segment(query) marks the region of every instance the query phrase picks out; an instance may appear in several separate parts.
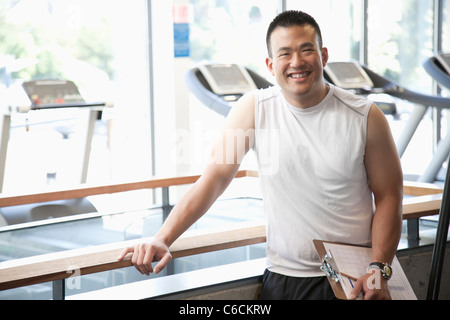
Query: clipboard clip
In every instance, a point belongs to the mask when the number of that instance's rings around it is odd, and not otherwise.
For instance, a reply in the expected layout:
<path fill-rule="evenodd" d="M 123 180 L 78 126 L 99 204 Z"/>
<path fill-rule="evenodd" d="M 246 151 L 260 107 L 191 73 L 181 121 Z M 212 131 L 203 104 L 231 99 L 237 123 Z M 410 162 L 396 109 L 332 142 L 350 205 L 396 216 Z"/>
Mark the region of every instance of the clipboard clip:
<path fill-rule="evenodd" d="M 320 266 L 320 270 L 321 270 L 330 278 L 337 283 L 338 282 L 340 281 L 340 278 L 338 269 L 336 265 L 332 256 L 327 253 L 328 254 L 325 254 L 322 260 L 322 265 Z"/>

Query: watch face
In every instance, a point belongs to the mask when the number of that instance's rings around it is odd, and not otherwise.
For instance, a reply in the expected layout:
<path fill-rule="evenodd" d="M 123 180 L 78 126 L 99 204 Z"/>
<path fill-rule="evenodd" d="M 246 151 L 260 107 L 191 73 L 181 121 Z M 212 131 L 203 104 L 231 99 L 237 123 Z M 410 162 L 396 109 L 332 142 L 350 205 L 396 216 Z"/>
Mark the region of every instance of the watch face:
<path fill-rule="evenodd" d="M 383 269 L 384 273 L 386 279 L 390 279 L 392 275 L 392 268 L 390 266 L 386 265 L 385 265 Z"/>
<path fill-rule="evenodd" d="M 380 271 L 384 279 L 389 280 L 391 277 L 393 272 L 391 267 L 389 264 L 385 263 L 376 262 L 372 262 L 369 266 L 368 268 L 372 268 L 370 267 L 376 268 Z"/>

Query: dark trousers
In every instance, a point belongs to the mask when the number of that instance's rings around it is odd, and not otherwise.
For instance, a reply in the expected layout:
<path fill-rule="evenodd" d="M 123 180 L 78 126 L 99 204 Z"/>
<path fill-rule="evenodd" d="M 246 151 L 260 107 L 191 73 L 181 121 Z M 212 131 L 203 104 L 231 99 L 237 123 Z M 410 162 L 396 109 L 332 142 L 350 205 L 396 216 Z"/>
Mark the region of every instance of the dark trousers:
<path fill-rule="evenodd" d="M 296 277 L 291 277 L 271 272 L 266 269 L 263 275 L 262 290 L 259 298 L 262 300 L 335 300 L 336 298 L 329 283 L 327 278 L 325 276 L 321 277 L 300 278 Z"/>

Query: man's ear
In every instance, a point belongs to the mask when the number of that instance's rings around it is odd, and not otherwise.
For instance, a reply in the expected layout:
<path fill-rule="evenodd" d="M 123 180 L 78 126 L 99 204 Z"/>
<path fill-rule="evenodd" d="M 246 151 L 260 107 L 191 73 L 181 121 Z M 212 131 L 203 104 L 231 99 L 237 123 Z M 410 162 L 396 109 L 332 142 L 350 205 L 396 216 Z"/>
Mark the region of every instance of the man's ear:
<path fill-rule="evenodd" d="M 322 59 L 322 63 L 323 67 L 325 67 L 328 61 L 329 57 L 328 53 L 328 49 L 324 47 L 321 50 Z"/>
<path fill-rule="evenodd" d="M 268 57 L 266 59 L 266 65 L 268 69 L 271 73 L 274 77 L 275 75 L 273 69 L 273 62 L 272 58 Z"/>

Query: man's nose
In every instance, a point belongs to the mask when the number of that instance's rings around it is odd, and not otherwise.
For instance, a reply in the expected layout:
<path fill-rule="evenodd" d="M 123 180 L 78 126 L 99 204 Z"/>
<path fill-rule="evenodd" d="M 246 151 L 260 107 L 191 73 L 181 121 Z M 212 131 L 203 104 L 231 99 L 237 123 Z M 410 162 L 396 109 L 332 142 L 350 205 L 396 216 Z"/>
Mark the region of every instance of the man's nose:
<path fill-rule="evenodd" d="M 296 68 L 300 68 L 304 66 L 305 64 L 305 62 L 304 58 L 302 54 L 298 52 L 294 52 L 292 55 L 292 57 L 290 63 L 291 67 Z"/>

